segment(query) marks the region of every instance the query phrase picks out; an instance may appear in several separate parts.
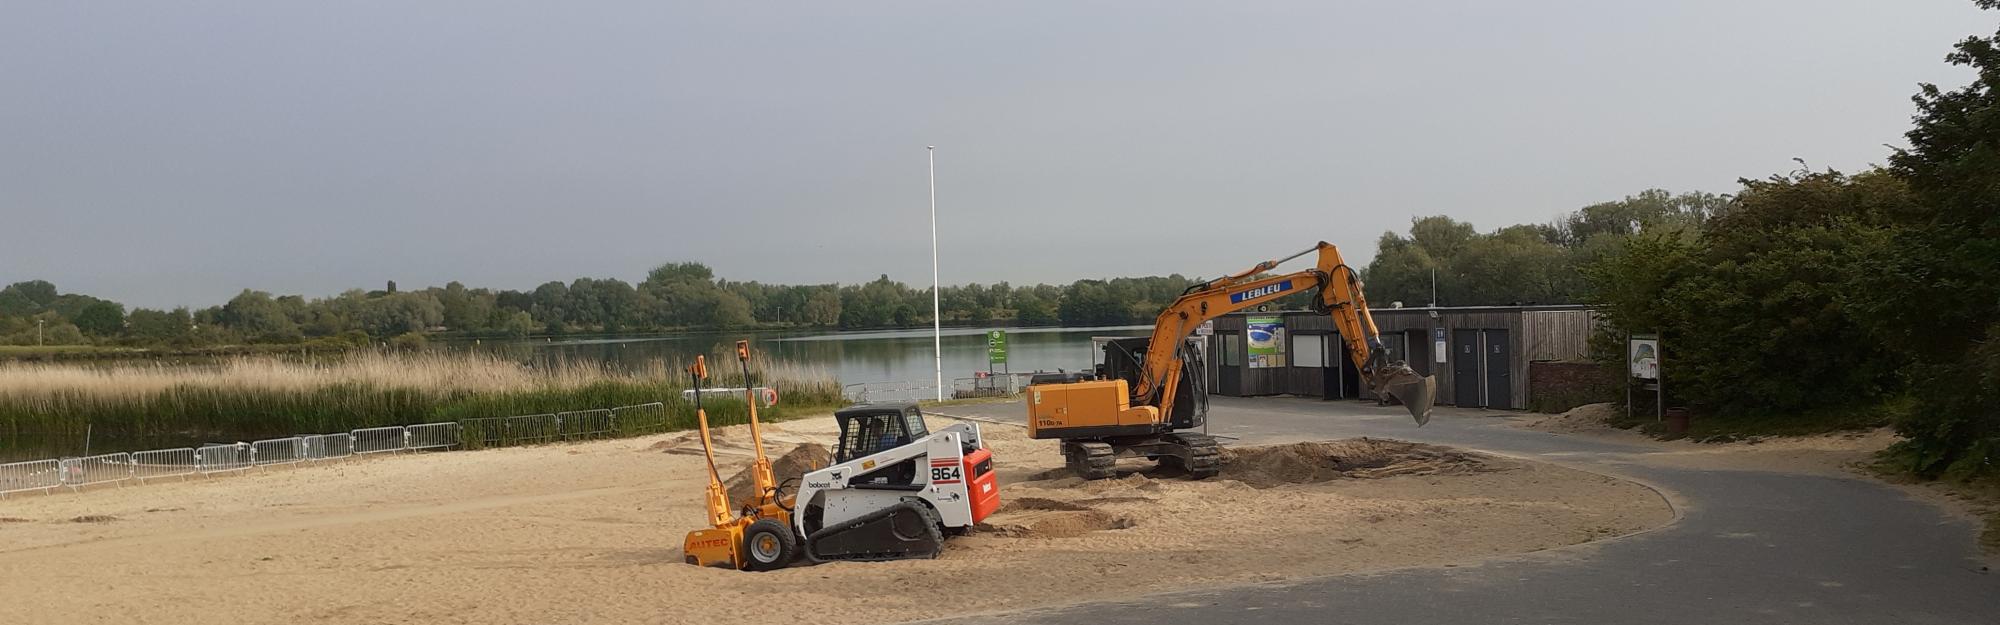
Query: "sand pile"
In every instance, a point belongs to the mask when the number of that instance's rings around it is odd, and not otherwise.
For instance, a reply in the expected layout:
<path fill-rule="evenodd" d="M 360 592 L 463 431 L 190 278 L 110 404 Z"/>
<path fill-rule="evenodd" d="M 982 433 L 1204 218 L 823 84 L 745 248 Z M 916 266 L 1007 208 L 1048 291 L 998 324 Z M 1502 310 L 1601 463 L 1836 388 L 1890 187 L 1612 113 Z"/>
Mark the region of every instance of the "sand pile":
<path fill-rule="evenodd" d="M 1620 409 L 1614 403 L 1596 403 L 1579 406 L 1560 414 L 1548 416 L 1524 424 L 1527 428 L 1552 432 L 1578 432 L 1595 431 L 1608 429 L 1610 420 L 1620 415 Z"/>
<path fill-rule="evenodd" d="M 747 427 L 739 426 L 714 428 L 711 432 L 711 438 L 717 456 L 752 456 L 750 439 Z M 672 454 L 703 455 L 699 431 L 690 430 L 671 434 L 662 439 L 647 446 L 645 450 Z M 762 434 L 767 450 L 810 442 L 807 437 L 792 433 L 783 428 L 770 424 L 764 424 Z"/>
<path fill-rule="evenodd" d="M 1386 439 L 1361 438 L 1324 442 L 1310 442 L 1269 446 L 1227 447 L 1223 449 L 1221 479 L 1240 481 L 1260 489 L 1288 484 L 1315 483 L 1345 478 L 1366 479 L 1406 475 L 1461 474 L 1495 470 L 1480 456 L 1446 447 Z"/>
<path fill-rule="evenodd" d="M 1066 501 L 1036 497 L 1023 497 L 1004 503 L 1002 514 L 998 514 L 976 528 L 978 533 L 1013 538 L 1075 538 L 1092 532 L 1132 528 L 1136 525 L 1130 517 L 1096 509 L 1089 501 Z"/>
<path fill-rule="evenodd" d="M 825 446 L 815 443 L 800 443 L 785 453 L 772 459 L 772 475 L 783 488 L 786 493 L 796 492 L 796 485 L 784 486 L 786 480 L 800 477 L 810 471 L 829 466 L 832 461 L 832 454 Z M 739 505 L 751 500 L 753 486 L 750 466 L 746 466 L 724 481 L 728 497 L 732 503 Z"/>

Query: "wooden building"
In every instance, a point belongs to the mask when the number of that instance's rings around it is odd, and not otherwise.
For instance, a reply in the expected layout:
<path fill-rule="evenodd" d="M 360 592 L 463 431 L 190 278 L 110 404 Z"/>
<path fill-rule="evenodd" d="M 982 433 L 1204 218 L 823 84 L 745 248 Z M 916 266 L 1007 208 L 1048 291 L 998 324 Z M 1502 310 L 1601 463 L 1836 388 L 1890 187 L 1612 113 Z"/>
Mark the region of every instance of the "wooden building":
<path fill-rule="evenodd" d="M 1392 358 L 1407 361 L 1417 372 L 1438 377 L 1438 405 L 1518 409 L 1529 406 L 1528 363 L 1536 361 L 1579 361 L 1587 359 L 1589 334 L 1594 323 L 1593 312 L 1581 305 L 1375 309 L 1372 313 Z M 1227 396 L 1290 395 L 1332 398 L 1373 398 L 1361 384 L 1331 318 L 1308 311 L 1238 312 L 1216 319 L 1205 343 L 1210 392 Z"/>

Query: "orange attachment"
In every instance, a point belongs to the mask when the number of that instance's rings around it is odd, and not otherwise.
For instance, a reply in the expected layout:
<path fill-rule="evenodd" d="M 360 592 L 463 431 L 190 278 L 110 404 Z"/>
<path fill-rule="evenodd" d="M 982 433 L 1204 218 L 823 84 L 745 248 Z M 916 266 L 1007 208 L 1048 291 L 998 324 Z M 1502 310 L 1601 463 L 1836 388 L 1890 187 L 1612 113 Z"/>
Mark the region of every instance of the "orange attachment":
<path fill-rule="evenodd" d="M 989 450 L 981 448 L 963 456 L 963 475 L 967 477 L 966 484 L 970 499 L 970 506 L 973 522 L 978 523 L 997 510 L 1001 502 L 997 480 L 992 464 L 992 455 Z"/>

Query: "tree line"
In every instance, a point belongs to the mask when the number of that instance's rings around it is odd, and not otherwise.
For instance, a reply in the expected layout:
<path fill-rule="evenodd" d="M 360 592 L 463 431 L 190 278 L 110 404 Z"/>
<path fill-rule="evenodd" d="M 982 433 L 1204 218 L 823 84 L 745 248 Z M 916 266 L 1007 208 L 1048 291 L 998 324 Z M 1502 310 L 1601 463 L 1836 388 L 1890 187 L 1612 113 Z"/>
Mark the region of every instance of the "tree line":
<path fill-rule="evenodd" d="M 1512 226 L 1485 233 L 1444 216 L 1415 220 L 1408 234 L 1385 234 L 1366 276 L 1370 300 L 1427 303 L 1434 274 L 1441 305 L 1593 302 L 1606 322 L 1594 345 L 1609 369 L 1624 375 L 1623 337 L 1632 332 L 1660 335 L 1669 405 L 1683 405 L 1699 418 L 1727 422 L 1802 425 L 1802 430 L 1891 420 L 1903 439 L 1888 456 L 1903 469 L 1924 477 L 1971 478 L 2000 475 L 2000 34 L 1965 38 L 1945 57 L 1949 64 L 1975 69 L 1975 81 L 1955 90 L 1920 84 L 1907 147 L 1892 152 L 1888 164 L 1853 173 L 1807 168 L 1742 181 L 1733 195 L 1653 191 L 1581 209 L 1548 224 Z M 1982 9 L 2000 8 L 2000 0 L 1975 0 Z"/>
<path fill-rule="evenodd" d="M 60 293 L 55 285 L 41 280 L 18 282 L 0 289 L 0 344 L 103 345 L 190 347 L 251 344 L 287 345 L 314 342 L 365 344 L 388 340 L 416 341 L 438 334 L 485 337 L 788 327 L 851 329 L 914 327 L 931 323 L 931 292 L 883 277 L 863 284 L 782 285 L 721 279 L 700 262 L 676 262 L 657 267 L 636 285 L 614 278 L 548 282 L 528 291 L 466 287 L 458 282 L 419 290 L 399 290 L 393 280 L 380 290 L 354 290 L 320 299 L 245 290 L 218 307 L 161 309 L 128 308 L 117 302 L 81 294 Z M 1086 326 L 1146 323 L 1195 280 L 1178 275 L 1156 277 L 1079 280 L 1069 285 L 1014 286 L 1004 282 L 943 287 L 939 300 L 943 322 L 956 325 Z"/>

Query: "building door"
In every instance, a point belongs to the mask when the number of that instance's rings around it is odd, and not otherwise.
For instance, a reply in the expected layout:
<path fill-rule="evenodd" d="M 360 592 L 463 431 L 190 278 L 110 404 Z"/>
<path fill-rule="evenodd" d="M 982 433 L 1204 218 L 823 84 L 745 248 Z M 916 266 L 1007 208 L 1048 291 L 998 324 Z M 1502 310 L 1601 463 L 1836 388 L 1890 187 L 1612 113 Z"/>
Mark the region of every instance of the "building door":
<path fill-rule="evenodd" d="M 1454 405 L 1461 407 L 1483 407 L 1480 390 L 1481 383 L 1480 366 L 1483 361 L 1478 343 L 1479 335 L 1478 330 L 1456 329 L 1452 331 L 1451 352 L 1449 357 L 1452 375 Z"/>
<path fill-rule="evenodd" d="M 1381 333 L 1378 337 L 1382 340 L 1389 361 L 1407 361 L 1407 338 L 1405 334 L 1400 332 Z"/>
<path fill-rule="evenodd" d="M 1326 336 L 1327 342 L 1327 360 L 1325 372 L 1328 377 L 1326 398 L 1331 399 L 1345 399 L 1358 397 L 1361 386 L 1358 372 L 1353 363 L 1352 355 L 1343 337 L 1338 334 L 1330 334 Z"/>
<path fill-rule="evenodd" d="M 1511 398 L 1511 348 L 1508 331 L 1503 329 L 1489 329 L 1484 331 L 1484 343 L 1486 378 L 1486 406 L 1495 408 L 1508 409 L 1514 407 Z"/>
<path fill-rule="evenodd" d="M 1243 335 L 1237 332 L 1219 332 L 1215 335 L 1219 338 L 1222 353 L 1217 371 L 1218 379 L 1213 392 L 1226 396 L 1242 396 L 1242 391 L 1244 350 Z"/>

